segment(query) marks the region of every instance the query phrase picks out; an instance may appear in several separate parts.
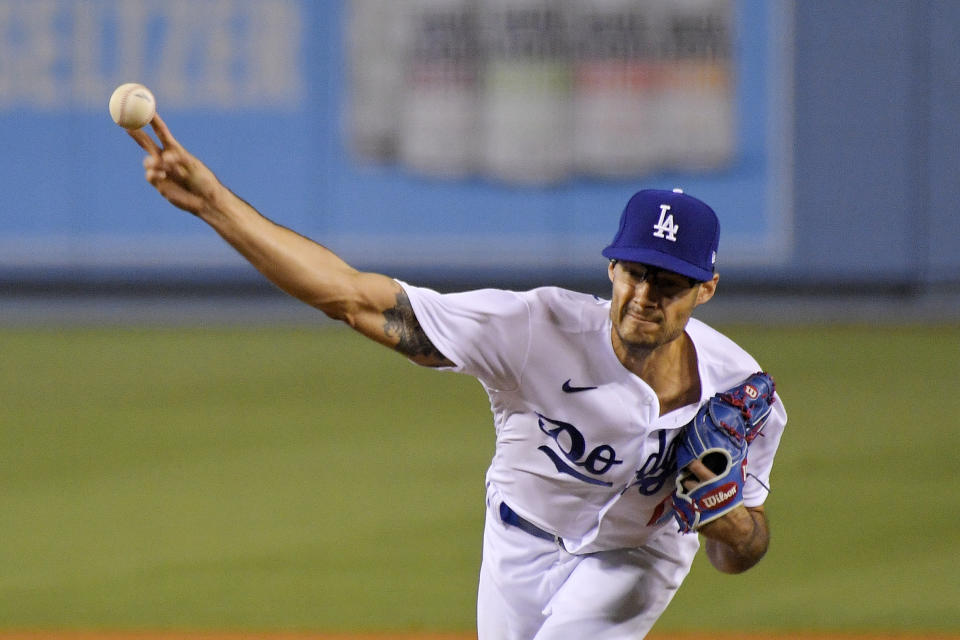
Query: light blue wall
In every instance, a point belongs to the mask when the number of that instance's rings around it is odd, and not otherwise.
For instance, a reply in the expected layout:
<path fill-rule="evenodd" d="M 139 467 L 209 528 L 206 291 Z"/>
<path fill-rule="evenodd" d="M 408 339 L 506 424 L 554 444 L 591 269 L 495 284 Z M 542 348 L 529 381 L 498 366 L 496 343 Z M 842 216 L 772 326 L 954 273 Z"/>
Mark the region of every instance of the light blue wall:
<path fill-rule="evenodd" d="M 106 100 L 113 85 L 136 79 L 156 88 L 161 111 L 179 136 L 235 190 L 278 221 L 331 245 L 352 261 L 398 275 L 496 275 L 527 270 L 552 281 L 582 280 L 604 266 L 598 252 L 614 228 L 622 205 L 636 188 L 679 185 L 713 203 L 725 225 L 719 267 L 728 277 L 743 282 L 909 285 L 960 281 L 960 183 L 960 4 L 951 0 L 880 1 L 844 0 L 740 0 L 738 7 L 741 55 L 738 60 L 739 156 L 733 166 L 720 174 L 662 173 L 631 180 L 575 180 L 525 189 L 474 177 L 456 183 L 427 178 L 393 167 L 363 167 L 352 163 L 344 141 L 343 4 L 289 0 L 238 0 L 212 5 L 231 12 L 217 42 L 231 50 L 232 87 L 212 86 L 222 71 L 210 62 L 209 33 L 219 25 L 216 14 L 190 11 L 190 2 L 55 1 L 40 3 L 0 0 L 0 137 L 4 150 L 0 210 L 0 280 L 14 284 L 21 279 L 111 279 L 257 277 L 201 223 L 172 210 L 141 180 L 140 151 L 106 116 Z M 292 80 L 271 90 L 244 87 L 242 78 L 278 79 L 269 69 L 251 69 L 264 56 L 242 57 L 250 20 L 265 6 L 280 18 L 280 35 L 291 47 Z M 274 52 L 285 48 L 269 38 L 257 45 Z M 126 40 L 131 27 L 143 30 L 141 40 Z M 30 11 L 37 21 L 17 20 Z"/>
<path fill-rule="evenodd" d="M 929 32 L 929 43 L 926 50 L 931 59 L 923 78 L 927 86 L 926 101 L 929 118 L 924 138 L 926 145 L 925 173 L 922 186 L 930 193 L 925 206 L 928 216 L 921 225 L 922 232 L 918 251 L 919 269 L 923 276 L 932 280 L 960 281 L 960 3 L 941 0 L 930 7 L 925 24 Z"/>
<path fill-rule="evenodd" d="M 796 251 L 783 275 L 809 281 L 838 278 L 867 283 L 883 282 L 908 284 L 920 281 L 960 281 L 960 182 L 960 4 L 950 0 L 867 2 L 855 0 L 806 0 L 796 3 L 795 170 Z"/>

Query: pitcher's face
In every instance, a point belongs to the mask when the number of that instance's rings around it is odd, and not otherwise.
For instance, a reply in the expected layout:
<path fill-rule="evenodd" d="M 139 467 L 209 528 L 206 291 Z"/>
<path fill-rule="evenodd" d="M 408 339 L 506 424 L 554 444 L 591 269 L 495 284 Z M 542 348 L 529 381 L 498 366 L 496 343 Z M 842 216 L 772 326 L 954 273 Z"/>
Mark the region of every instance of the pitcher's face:
<path fill-rule="evenodd" d="M 681 336 L 694 308 L 710 299 L 715 291 L 718 275 L 705 282 L 699 282 L 680 274 L 639 263 L 626 261 L 615 261 L 609 265 L 608 272 L 612 285 L 610 315 L 613 327 L 613 339 L 629 350 L 636 349 L 651 350 L 673 341 Z"/>

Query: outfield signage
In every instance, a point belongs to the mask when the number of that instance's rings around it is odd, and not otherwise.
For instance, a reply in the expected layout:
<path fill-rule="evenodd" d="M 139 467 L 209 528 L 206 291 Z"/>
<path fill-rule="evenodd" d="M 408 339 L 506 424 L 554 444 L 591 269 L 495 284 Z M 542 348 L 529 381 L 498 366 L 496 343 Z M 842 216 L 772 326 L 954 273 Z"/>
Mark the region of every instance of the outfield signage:
<path fill-rule="evenodd" d="M 716 207 L 724 230 L 719 265 L 783 263 L 791 250 L 790 13 L 787 0 L 710 0 L 699 14 L 645 13 L 637 8 L 614 15 L 603 2 L 560 3 L 510 2 L 351 0 L 318 3 L 301 0 L 0 0 L 0 134 L 9 166 L 0 176 L 5 198 L 0 213 L 0 269 L 105 269 L 116 273 L 243 264 L 204 224 L 173 210 L 143 181 L 139 150 L 110 119 L 106 105 L 114 86 L 139 81 L 154 90 L 160 112 L 183 143 L 208 163 L 224 182 L 273 219 L 321 241 L 361 266 L 384 269 L 456 267 L 480 271 L 514 265 L 573 274 L 596 269 L 625 202 L 637 188 L 680 187 Z M 663 24 L 674 24 L 670 43 L 655 38 Z"/>

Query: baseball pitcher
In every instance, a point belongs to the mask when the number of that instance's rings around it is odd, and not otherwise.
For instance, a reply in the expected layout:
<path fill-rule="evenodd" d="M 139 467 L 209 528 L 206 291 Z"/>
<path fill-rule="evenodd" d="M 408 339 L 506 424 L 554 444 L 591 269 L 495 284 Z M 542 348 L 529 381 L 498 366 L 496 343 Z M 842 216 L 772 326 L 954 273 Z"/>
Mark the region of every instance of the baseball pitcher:
<path fill-rule="evenodd" d="M 219 182 L 213 173 L 175 139 L 158 115 L 151 123 L 159 143 L 143 129 L 129 133 L 147 153 L 144 163 L 146 180 L 174 205 L 199 217 L 279 288 L 415 362 L 477 377 L 489 396 L 496 435 L 496 450 L 486 476 L 486 517 L 477 611 L 479 640 L 634 640 L 645 636 L 685 579 L 702 538 L 709 561 L 720 571 L 737 574 L 755 565 L 767 550 L 769 535 L 764 506 L 772 464 L 787 417 L 772 380 L 746 351 L 690 314 L 715 295 L 719 277 L 715 271 L 720 222 L 710 206 L 678 190 L 641 190 L 628 201 L 611 244 L 603 250 L 612 291 L 609 301 L 551 286 L 523 292 L 489 289 L 447 295 L 351 267 L 325 247 L 269 220 Z"/>

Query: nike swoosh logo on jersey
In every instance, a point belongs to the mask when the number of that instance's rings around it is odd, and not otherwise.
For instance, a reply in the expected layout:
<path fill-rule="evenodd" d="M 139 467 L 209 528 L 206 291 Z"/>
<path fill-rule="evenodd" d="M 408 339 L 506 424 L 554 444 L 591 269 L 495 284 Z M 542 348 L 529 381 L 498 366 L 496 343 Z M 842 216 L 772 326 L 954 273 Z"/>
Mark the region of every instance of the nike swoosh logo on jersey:
<path fill-rule="evenodd" d="M 572 386 L 570 378 L 563 383 L 562 387 L 562 391 L 566 393 L 573 393 L 591 390 L 598 388 L 595 386 Z"/>

